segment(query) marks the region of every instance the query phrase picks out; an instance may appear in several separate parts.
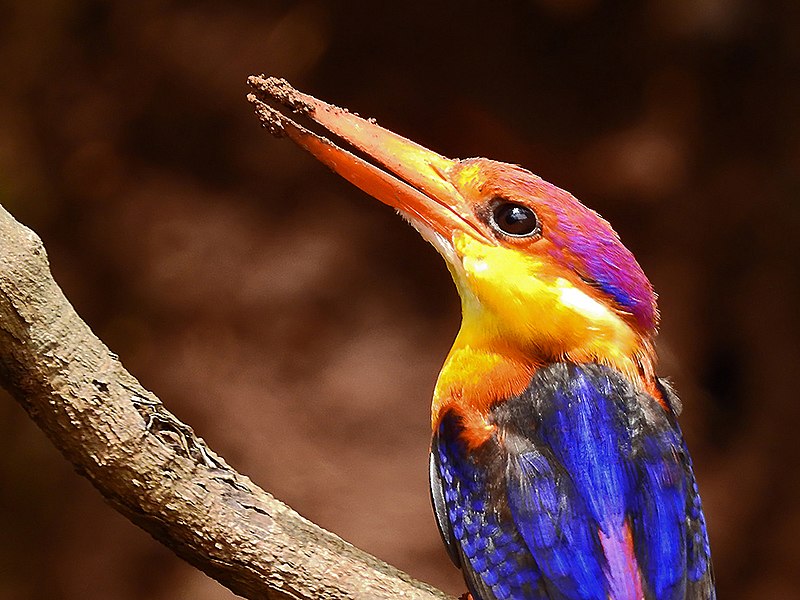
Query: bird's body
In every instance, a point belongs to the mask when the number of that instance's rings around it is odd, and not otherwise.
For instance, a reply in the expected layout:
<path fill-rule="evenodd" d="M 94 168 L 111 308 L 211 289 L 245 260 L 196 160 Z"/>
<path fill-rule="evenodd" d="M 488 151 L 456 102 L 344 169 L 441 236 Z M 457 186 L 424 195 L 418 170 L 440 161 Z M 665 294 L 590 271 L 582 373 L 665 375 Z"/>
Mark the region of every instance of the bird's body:
<path fill-rule="evenodd" d="M 673 415 L 648 394 L 636 389 L 617 370 L 597 364 L 560 362 L 541 367 L 521 394 L 495 404 L 488 419 L 497 428 L 486 442 L 471 450 L 463 438 L 463 426 L 455 413 L 447 412 L 435 432 L 431 453 L 431 487 L 438 524 L 453 561 L 462 568 L 473 596 L 482 600 L 567 598 L 571 599 L 710 598 L 709 550 L 690 462 Z"/>
<path fill-rule="evenodd" d="M 432 405 L 431 494 L 439 528 L 451 558 L 462 570 L 473 600 L 706 600 L 715 598 L 706 529 L 690 460 L 677 422 L 678 402 L 669 387 L 655 376 L 653 343 L 658 319 L 655 295 L 642 270 L 607 222 L 567 193 L 519 167 L 485 159 L 449 160 L 361 118 L 297 92 L 279 80 L 252 80 L 260 94 L 308 116 L 387 169 L 383 170 L 305 129 L 255 98 L 261 118 L 277 133 L 287 135 L 341 175 L 398 211 L 444 256 L 462 299 L 462 326 L 438 380 Z"/>

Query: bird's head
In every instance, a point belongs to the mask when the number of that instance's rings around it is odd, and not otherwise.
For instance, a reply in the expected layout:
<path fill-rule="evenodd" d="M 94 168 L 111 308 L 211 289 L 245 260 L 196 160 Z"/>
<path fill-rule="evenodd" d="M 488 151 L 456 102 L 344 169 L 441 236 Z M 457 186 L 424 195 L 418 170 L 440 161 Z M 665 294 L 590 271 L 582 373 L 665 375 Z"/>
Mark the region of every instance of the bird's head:
<path fill-rule="evenodd" d="M 517 166 L 481 158 L 461 160 L 448 159 L 360 117 L 296 91 L 281 80 L 251 78 L 256 94 L 251 96 L 263 121 L 278 135 L 286 135 L 339 174 L 374 197 L 398 210 L 445 258 L 462 300 L 463 321 L 459 334 L 436 389 L 442 405 L 453 395 L 475 395 L 485 407 L 524 386 L 537 366 L 556 360 L 593 361 L 611 365 L 640 380 L 652 379 L 652 339 L 659 321 L 654 292 L 642 269 L 607 222 L 568 193 Z M 366 160 L 313 133 L 264 103 L 264 97 L 305 115 L 355 148 Z"/>

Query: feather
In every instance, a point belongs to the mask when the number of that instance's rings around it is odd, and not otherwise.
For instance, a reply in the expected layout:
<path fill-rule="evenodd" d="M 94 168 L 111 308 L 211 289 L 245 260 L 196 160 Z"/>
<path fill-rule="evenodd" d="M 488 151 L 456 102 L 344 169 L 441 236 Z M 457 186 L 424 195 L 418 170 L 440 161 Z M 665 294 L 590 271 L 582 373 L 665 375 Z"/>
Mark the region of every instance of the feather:
<path fill-rule="evenodd" d="M 650 395 L 640 391 L 613 369 L 601 365 L 557 363 L 539 370 L 524 393 L 497 405 L 491 413 L 496 433 L 478 449 L 471 449 L 460 436 L 461 424 L 457 414 L 450 412 L 443 418 L 432 445 L 431 487 L 440 530 L 455 562 L 461 566 L 475 600 L 517 599 L 614 600 L 708 600 L 714 598 L 707 539 L 691 467 L 676 420 Z"/>

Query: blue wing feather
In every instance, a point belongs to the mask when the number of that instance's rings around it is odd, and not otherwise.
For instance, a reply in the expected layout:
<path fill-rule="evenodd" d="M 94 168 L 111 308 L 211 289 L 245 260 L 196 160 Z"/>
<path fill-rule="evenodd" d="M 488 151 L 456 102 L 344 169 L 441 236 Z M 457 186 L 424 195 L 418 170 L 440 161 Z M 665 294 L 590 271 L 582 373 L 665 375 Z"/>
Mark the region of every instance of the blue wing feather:
<path fill-rule="evenodd" d="M 550 597 L 562 597 L 572 599 L 585 599 L 605 597 L 603 575 L 600 560 L 600 545 L 583 499 L 578 495 L 568 477 L 557 475 L 552 461 L 534 449 L 509 458 L 508 500 L 514 522 L 545 578 Z"/>
<path fill-rule="evenodd" d="M 557 364 L 538 371 L 526 392 L 495 407 L 492 417 L 498 429 L 495 436 L 477 450 L 468 450 L 459 435 L 461 425 L 456 414 L 446 414 L 432 444 L 431 489 L 440 529 L 455 561 L 464 571 L 468 587 L 476 600 L 520 599 L 631 600 L 639 593 L 652 600 L 714 599 L 706 532 L 690 462 L 674 417 L 650 396 L 637 391 L 615 371 L 598 365 Z M 622 528 L 629 528 L 641 579 L 631 584 L 630 574 L 615 564 L 602 540 L 621 539 Z"/>
<path fill-rule="evenodd" d="M 479 463 L 471 459 L 457 433 L 457 425 L 453 419 L 446 418 L 434 439 L 432 452 L 431 486 L 433 498 L 438 494 L 436 488 L 441 487 L 444 504 L 434 504 L 441 533 L 446 545 L 452 548 L 451 555 L 464 572 L 467 585 L 475 600 L 545 600 L 549 598 L 542 589 L 542 577 L 513 522 L 497 511 L 490 493 L 491 484 L 486 477 L 488 473 Z"/>

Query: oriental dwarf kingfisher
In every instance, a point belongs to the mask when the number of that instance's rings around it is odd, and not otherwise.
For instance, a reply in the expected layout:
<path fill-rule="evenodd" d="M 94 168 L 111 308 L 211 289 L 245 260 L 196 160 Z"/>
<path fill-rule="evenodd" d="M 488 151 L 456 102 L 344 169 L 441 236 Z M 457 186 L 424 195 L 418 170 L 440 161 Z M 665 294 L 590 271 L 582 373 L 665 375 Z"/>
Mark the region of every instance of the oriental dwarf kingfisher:
<path fill-rule="evenodd" d="M 473 600 L 706 600 L 716 598 L 706 528 L 692 465 L 676 418 L 681 405 L 668 384 L 655 375 L 654 339 L 659 319 L 654 291 L 636 260 L 606 221 L 569 194 L 520 167 L 482 158 L 450 160 L 356 115 L 294 90 L 283 79 L 250 77 L 250 97 L 262 122 L 276 136 L 286 136 L 371 196 L 396 209 L 444 258 L 461 298 L 462 324 L 434 388 L 431 421 L 433 431 L 429 467 L 431 498 L 440 533 L 452 561 L 461 569 Z M 299 124 L 302 116 L 352 147 L 352 152 Z"/>

